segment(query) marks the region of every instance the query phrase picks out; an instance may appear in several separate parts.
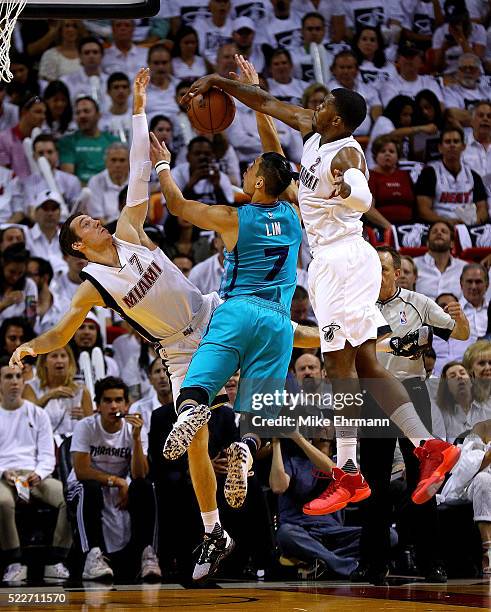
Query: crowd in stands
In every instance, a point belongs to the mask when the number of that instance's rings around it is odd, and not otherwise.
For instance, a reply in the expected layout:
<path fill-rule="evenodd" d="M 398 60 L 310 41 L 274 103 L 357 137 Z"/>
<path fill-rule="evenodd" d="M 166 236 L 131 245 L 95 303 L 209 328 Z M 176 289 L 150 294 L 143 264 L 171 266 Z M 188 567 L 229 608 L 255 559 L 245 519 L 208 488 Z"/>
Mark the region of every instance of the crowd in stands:
<path fill-rule="evenodd" d="M 463 444 L 462 458 L 444 487 L 431 526 L 450 508 L 473 504 L 463 529 L 470 535 L 476 523 L 483 557 L 454 571 L 457 576 L 491 572 L 491 292 L 488 273 L 491 263 L 491 13 L 488 3 L 471 0 L 415 0 L 385 3 L 373 0 L 163 0 L 157 17 L 133 21 L 19 20 L 12 39 L 11 60 L 12 82 L 0 84 L 0 558 L 5 582 L 19 582 L 28 576 L 15 519 L 20 505 L 30 502 L 48 504 L 58 514 L 44 577 L 63 580 L 79 571 L 87 580 L 113 577 L 119 553 L 137 561 L 134 574 L 146 579 L 177 577 L 188 581 L 201 524 L 185 457 L 172 463 L 162 458 L 162 445 L 176 418 L 167 373 L 154 349 L 112 311 L 102 308 L 90 313 L 67 346 L 27 361 L 23 371 L 7 367 L 15 347 L 52 327 L 68 309 L 86 261 L 60 252 L 59 226 L 72 212 L 87 212 L 113 229 L 126 199 L 131 138 L 131 83 L 140 66 L 151 68 L 146 104 L 150 131 L 172 151 L 171 171 L 184 196 L 207 203 L 241 205 L 241 173 L 262 150 L 254 112 L 237 101 L 235 121 L 223 134 L 207 135 L 194 130 L 180 101 L 195 79 L 213 71 L 225 76 L 236 70 L 235 53 L 250 59 L 261 75 L 261 86 L 280 99 L 315 110 L 330 89 L 344 87 L 363 94 L 369 113 L 354 135 L 366 151 L 374 206 L 364 217 L 365 237 L 374 245 L 392 245 L 402 256 L 399 287 L 422 293 L 443 308 L 458 301 L 471 329 L 468 341 L 436 338 L 424 361 L 428 383 L 433 382 L 432 405 L 433 431 L 440 437 Z M 231 407 L 237 392 L 237 375 L 226 385 L 230 403 L 212 412 L 209 450 L 219 482 L 219 507 L 224 525 L 238 546 L 222 569 L 224 576 L 258 576 L 299 567 L 318 576 L 366 578 L 361 563 L 371 509 L 314 517 L 302 514 L 302 505 L 322 492 L 336 452 L 332 430 L 313 440 L 299 434 L 264 442 L 243 509 L 228 508 L 221 492 L 228 464 L 223 450 L 240 435 Z M 222 239 L 168 213 L 153 170 L 146 233 L 204 294 L 219 290 L 224 260 Z M 421 546 L 405 483 L 413 478 L 414 464 L 400 470 L 402 442 L 392 461 L 392 480 L 382 501 L 390 559 L 379 560 L 377 579 L 385 579 L 385 562 L 399 563 L 414 549 L 420 573 L 428 579 L 446 581 L 444 549 L 435 540 L 453 538 L 451 522 L 424 533 L 432 546 Z M 304 235 L 291 314 L 292 320 L 316 326 L 308 295 L 309 249 Z M 294 349 L 290 372 L 299 384 L 322 378 L 322 356 L 313 349 Z M 102 348 L 104 372 L 93 397 L 84 379 L 80 356 Z M 302 149 L 301 135 L 275 120 L 282 146 L 292 165 L 299 165 Z M 323 61 L 323 84 L 319 79 L 318 54 Z"/>

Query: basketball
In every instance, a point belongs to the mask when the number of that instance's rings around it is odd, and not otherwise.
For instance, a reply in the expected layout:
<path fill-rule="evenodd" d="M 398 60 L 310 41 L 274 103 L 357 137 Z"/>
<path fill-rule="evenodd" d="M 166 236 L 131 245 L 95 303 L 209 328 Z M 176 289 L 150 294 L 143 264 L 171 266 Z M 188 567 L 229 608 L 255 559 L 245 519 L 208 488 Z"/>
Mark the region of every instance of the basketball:
<path fill-rule="evenodd" d="M 213 87 L 203 95 L 199 94 L 192 98 L 188 112 L 188 116 L 192 125 L 197 131 L 211 134 L 220 133 L 230 126 L 235 116 L 235 104 L 233 100 L 230 96 L 220 89 Z"/>

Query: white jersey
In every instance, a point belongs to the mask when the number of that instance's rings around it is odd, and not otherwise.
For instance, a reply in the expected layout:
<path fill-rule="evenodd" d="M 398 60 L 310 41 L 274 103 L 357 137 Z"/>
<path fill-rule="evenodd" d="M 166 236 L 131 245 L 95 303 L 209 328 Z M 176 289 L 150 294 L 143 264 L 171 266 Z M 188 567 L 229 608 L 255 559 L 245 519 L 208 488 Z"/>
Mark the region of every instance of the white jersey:
<path fill-rule="evenodd" d="M 343 204 L 342 198 L 333 196 L 334 188 L 331 167 L 332 160 L 342 148 L 348 147 L 357 149 L 364 158 L 363 150 L 357 141 L 351 136 L 320 145 L 321 135 L 314 133 L 305 140 L 301 162 L 299 191 L 298 198 L 302 217 L 306 230 L 310 247 L 313 253 L 320 248 L 346 238 L 352 238 L 361 237 L 362 231 L 361 213 L 350 209 Z M 366 176 L 368 180 L 368 170 Z"/>
<path fill-rule="evenodd" d="M 433 207 L 434 212 L 439 215 L 453 219 L 458 218 L 456 206 L 474 203 L 474 178 L 471 171 L 471 168 L 464 163 L 461 164 L 461 168 L 457 176 L 454 176 L 445 166 L 441 160 L 428 163 L 434 169 L 436 177 L 435 192 Z"/>
<path fill-rule="evenodd" d="M 106 305 L 121 314 L 140 335 L 152 342 L 160 342 L 164 345 L 172 342 L 186 333 L 193 319 L 203 308 L 203 296 L 199 291 L 166 256 L 159 247 L 152 251 L 145 246 L 128 243 L 113 236 L 113 243 L 117 250 L 121 267 L 113 267 L 91 262 L 84 268 L 80 275 L 85 280 L 89 280 L 102 296 Z"/>

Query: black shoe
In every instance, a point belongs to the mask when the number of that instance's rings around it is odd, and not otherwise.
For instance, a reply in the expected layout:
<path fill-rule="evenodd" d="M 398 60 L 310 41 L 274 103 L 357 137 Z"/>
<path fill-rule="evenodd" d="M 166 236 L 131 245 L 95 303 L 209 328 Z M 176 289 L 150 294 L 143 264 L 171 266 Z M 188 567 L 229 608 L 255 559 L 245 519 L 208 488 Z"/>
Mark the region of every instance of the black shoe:
<path fill-rule="evenodd" d="M 387 579 L 390 570 L 386 567 L 380 568 L 374 568 L 365 565 L 361 565 L 355 570 L 354 570 L 350 576 L 350 581 L 355 583 L 368 582 L 374 585 L 384 585 L 388 584 Z"/>
<path fill-rule="evenodd" d="M 425 574 L 425 582 L 432 583 L 447 583 L 448 577 L 447 579 L 447 574 L 445 569 L 441 564 L 436 564 L 431 566 Z"/>
<path fill-rule="evenodd" d="M 200 549 L 199 557 L 196 563 L 193 573 L 193 580 L 197 582 L 204 582 L 215 574 L 218 568 L 219 563 L 233 551 L 235 544 L 231 537 L 227 533 L 217 522 L 211 533 L 205 533 L 203 541 L 198 548 Z"/>

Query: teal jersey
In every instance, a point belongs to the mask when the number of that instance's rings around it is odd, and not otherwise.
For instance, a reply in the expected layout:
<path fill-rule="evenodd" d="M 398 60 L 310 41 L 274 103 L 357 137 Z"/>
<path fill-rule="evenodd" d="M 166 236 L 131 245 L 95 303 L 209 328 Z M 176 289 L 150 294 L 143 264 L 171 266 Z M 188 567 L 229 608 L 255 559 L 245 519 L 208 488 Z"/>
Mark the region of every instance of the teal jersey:
<path fill-rule="evenodd" d="M 298 253 L 302 238 L 302 233 L 300 221 L 292 205 L 284 200 L 270 205 L 248 204 L 238 208 L 238 216 L 239 228 L 237 244 L 231 252 L 224 250 L 224 270 L 220 290 L 220 296 L 225 299 L 237 296 L 252 295 L 281 304 L 289 313 L 293 295 L 296 285 L 296 273 Z"/>

